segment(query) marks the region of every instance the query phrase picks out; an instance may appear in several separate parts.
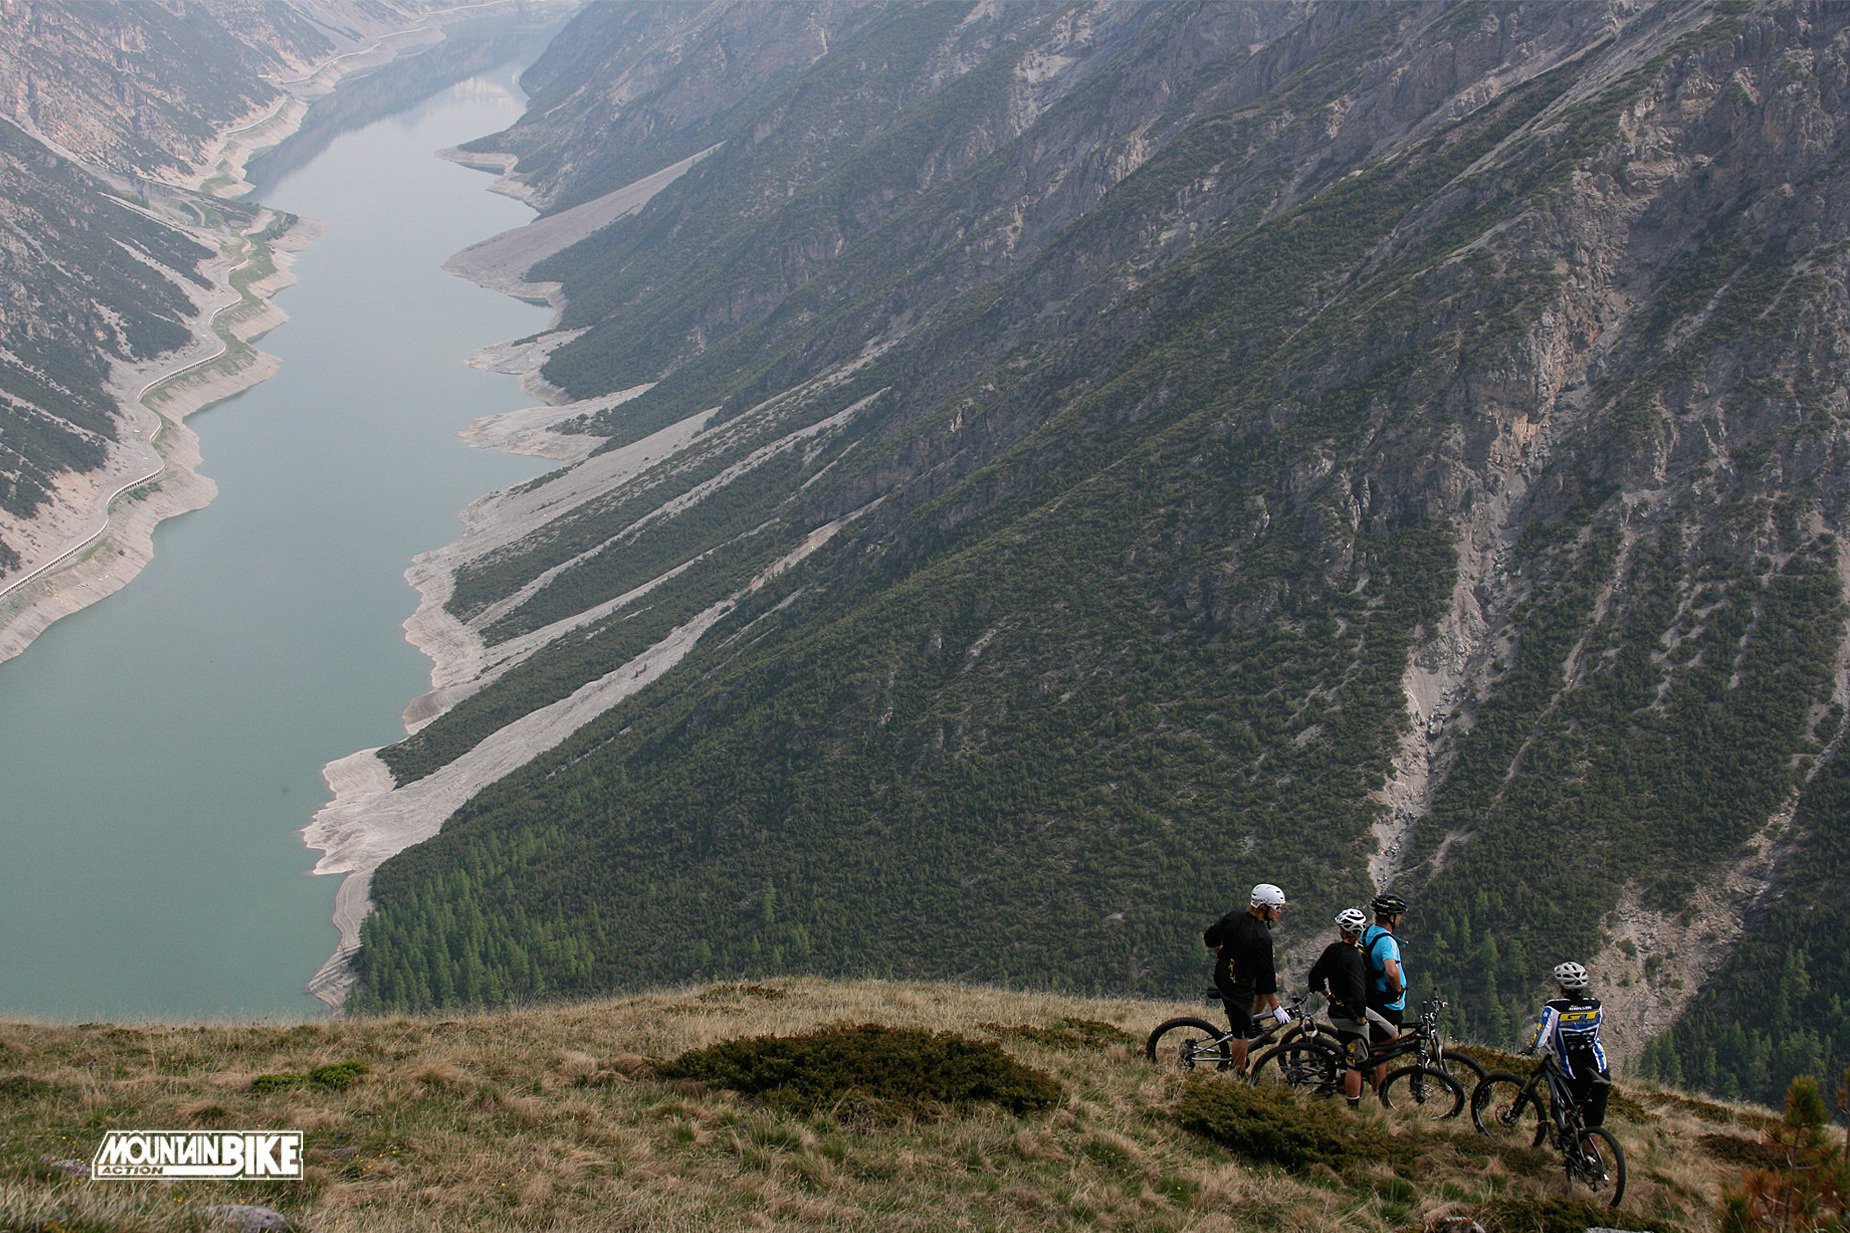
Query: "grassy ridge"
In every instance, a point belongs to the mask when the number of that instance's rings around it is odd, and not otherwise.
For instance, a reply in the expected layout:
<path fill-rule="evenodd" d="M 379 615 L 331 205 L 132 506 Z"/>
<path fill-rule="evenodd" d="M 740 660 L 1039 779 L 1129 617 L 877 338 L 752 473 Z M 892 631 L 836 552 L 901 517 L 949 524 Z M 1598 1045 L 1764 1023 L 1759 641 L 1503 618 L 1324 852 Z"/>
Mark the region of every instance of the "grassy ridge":
<path fill-rule="evenodd" d="M 1085 1000 L 968 987 L 804 981 L 682 989 L 627 999 L 450 1019 L 363 1018 L 298 1025 L 121 1026 L 0 1024 L 0 1227 L 153 1233 L 201 1228 L 200 1209 L 223 1202 L 267 1204 L 320 1233 L 444 1230 L 797 1228 L 1230 1230 L 1292 1228 L 1387 1233 L 1452 1213 L 1475 1215 L 1498 1233 L 1598 1215 L 1570 1204 L 1557 1166 L 1526 1150 L 1492 1154 L 1468 1128 L 1421 1129 L 1381 1112 L 1272 1100 L 1250 1111 L 1263 1124 L 1315 1129 L 1306 1140 L 1349 1148 L 1287 1167 L 1220 1143 L 1239 1134 L 1217 1078 L 1193 1084 L 1144 1062 L 1140 1040 L 1158 1020 L 1186 1009 L 1169 1003 Z M 1017 1115 L 991 1102 L 880 1115 L 847 1102 L 801 1112 L 664 1073 L 666 1060 L 743 1036 L 810 1034 L 829 1024 L 875 1024 L 955 1034 L 1039 1074 Z M 1705 1229 L 1734 1170 L 1712 1145 L 1757 1140 L 1767 1114 L 1626 1085 L 1611 1120 L 1631 1162 L 1627 1203 L 1612 1221 L 1631 1229 Z M 46 1161 L 89 1157 L 105 1128 L 246 1128 L 262 1126 L 306 1131 L 306 1180 L 300 1183 L 102 1184 L 75 1179 Z M 338 1072 L 340 1082 L 277 1081 Z M 696 1054 L 682 1070 L 712 1071 Z"/>

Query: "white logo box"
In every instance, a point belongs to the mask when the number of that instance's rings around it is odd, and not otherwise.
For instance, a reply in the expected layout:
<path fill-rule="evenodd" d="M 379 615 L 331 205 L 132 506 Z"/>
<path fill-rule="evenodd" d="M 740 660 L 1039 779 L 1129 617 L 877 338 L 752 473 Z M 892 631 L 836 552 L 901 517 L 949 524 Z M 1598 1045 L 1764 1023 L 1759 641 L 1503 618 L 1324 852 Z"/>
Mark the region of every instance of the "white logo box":
<path fill-rule="evenodd" d="M 92 1177 L 101 1180 L 302 1180 L 303 1132 L 280 1130 L 189 1131 L 173 1130 L 109 1130 L 92 1158 Z"/>

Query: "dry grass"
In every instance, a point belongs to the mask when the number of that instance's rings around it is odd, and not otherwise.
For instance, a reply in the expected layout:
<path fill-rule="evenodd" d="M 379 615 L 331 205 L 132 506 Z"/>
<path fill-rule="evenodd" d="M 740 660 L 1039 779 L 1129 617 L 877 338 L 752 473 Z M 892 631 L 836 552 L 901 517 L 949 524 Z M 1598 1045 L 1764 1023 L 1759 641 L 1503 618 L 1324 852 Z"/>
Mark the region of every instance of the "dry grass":
<path fill-rule="evenodd" d="M 1082 999 L 963 987 L 800 980 L 677 991 L 595 1003 L 450 1019 L 357 1019 L 292 1026 L 0 1026 L 0 1229 L 181 1230 L 201 1227 L 194 1211 L 214 1203 L 271 1205 L 321 1233 L 457 1230 L 895 1229 L 1358 1230 L 1389 1233 L 1507 1196 L 1561 1197 L 1565 1187 L 1543 1160 L 1489 1155 L 1465 1125 L 1437 1131 L 1401 1124 L 1377 1109 L 1362 1113 L 1395 1137 L 1388 1159 L 1291 1173 L 1234 1157 L 1175 1124 L 1179 1077 L 1150 1069 L 1141 1056 L 1142 1033 L 1176 1009 L 1170 1004 Z M 868 1022 L 951 1032 L 1000 1042 L 1013 1057 L 1058 1079 L 1066 1097 L 1052 1112 L 1018 1118 L 995 1109 L 882 1123 L 792 1116 L 698 1084 L 658 1079 L 651 1062 L 740 1035 L 801 1033 L 828 1024 Z M 1666 1220 L 1692 1232 L 1707 1228 L 1729 1170 L 1700 1145 L 1720 1128 L 1751 1136 L 1766 1113 L 1644 1093 L 1612 1120 L 1632 1166 L 1623 1227 Z M 299 1128 L 308 1134 L 303 1183 L 221 1185 L 90 1182 L 58 1172 L 45 1159 L 89 1159 L 104 1128 Z M 346 1061 L 365 1062 L 367 1074 L 346 1090 L 252 1091 L 252 1078 Z"/>

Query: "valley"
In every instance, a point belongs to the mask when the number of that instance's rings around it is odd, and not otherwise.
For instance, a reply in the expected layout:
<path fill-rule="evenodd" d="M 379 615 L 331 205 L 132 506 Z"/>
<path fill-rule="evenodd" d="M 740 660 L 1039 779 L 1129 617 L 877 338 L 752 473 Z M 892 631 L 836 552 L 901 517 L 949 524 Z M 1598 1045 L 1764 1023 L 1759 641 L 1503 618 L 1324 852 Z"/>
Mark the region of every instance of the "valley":
<path fill-rule="evenodd" d="M 1732 1098 L 1777 1101 L 1791 1076 L 1850 1066 L 1850 879 L 1840 807 L 1850 661 L 1845 552 L 1850 17 L 1840 7 L 1780 0 L 1547 3 L 815 3 L 588 4 L 532 55 L 490 122 L 444 130 L 445 166 L 512 212 L 444 236 L 415 208 L 389 219 L 507 324 L 494 332 L 388 308 L 367 335 L 440 334 L 508 395 L 492 405 L 429 390 L 477 452 L 448 487 L 402 457 L 350 491 L 419 492 L 442 517 L 402 536 L 399 513 L 318 508 L 309 526 L 354 520 L 402 610 L 339 604 L 377 636 L 414 608 L 393 668 L 354 667 L 381 698 L 349 740 L 285 739 L 326 771 L 320 809 L 286 810 L 333 876 L 336 942 L 290 952 L 323 1003 L 364 1020 L 792 976 L 1030 987 L 1073 997 L 1169 998 L 1203 979 L 1200 930 L 1259 880 L 1284 885 L 1296 908 L 1278 938 L 1289 972 L 1302 971 L 1336 909 L 1392 888 L 1413 902 L 1406 938 L 1417 993 L 1446 997 L 1461 1035 L 1514 1045 L 1554 962 L 1578 956 L 1608 987 L 1608 1045 L 1626 1069 Z M 104 493 L 130 438 L 96 395 L 9 480 L 15 506 L 81 481 Z M 206 285 L 87 290 L 145 310 L 85 371 L 174 352 Z M 181 85 L 241 122 L 315 123 L 319 107 Z M 266 208 L 319 218 L 279 189 L 342 149 L 339 135 L 278 158 Z M 194 137 L 180 191 L 263 174 Z M 157 157 L 92 126 L 35 126 L 102 161 Z M 147 261 L 178 272 L 210 255 L 200 237 L 147 239 Z M 486 79 L 438 46 L 459 108 Z M 394 88 L 336 89 L 327 124 Z M 294 259 L 290 313 L 332 231 Z M 40 715 L 74 669 L 62 666 L 19 713 Z"/>

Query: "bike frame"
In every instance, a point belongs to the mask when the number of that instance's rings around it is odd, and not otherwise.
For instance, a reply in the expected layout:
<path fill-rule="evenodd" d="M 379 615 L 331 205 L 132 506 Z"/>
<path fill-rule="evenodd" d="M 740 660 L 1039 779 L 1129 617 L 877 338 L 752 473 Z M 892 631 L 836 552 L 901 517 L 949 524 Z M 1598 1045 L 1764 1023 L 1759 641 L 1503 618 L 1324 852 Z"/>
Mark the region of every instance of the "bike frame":
<path fill-rule="evenodd" d="M 1291 1036 L 1294 1031 L 1314 1036 L 1320 1029 L 1314 1018 L 1304 1007 L 1305 998 L 1298 996 L 1285 1006 L 1291 1016 L 1287 1024 L 1280 1025 L 1268 1015 L 1264 1020 L 1264 1026 L 1253 1035 L 1244 1038 L 1248 1044 L 1249 1054 Z M 1219 1049 L 1239 1038 L 1229 1029 L 1212 1036 L 1193 1041 L 1185 1048 L 1189 1060 L 1218 1060 Z M 1210 989 L 1203 999 L 1211 1004 L 1224 1006 L 1224 1000 L 1217 989 Z M 1261 1022 L 1255 1019 L 1255 1028 Z"/>
<path fill-rule="evenodd" d="M 1371 1043 L 1368 1057 L 1365 1063 L 1366 1068 L 1381 1066 L 1411 1054 L 1417 1054 L 1417 1063 L 1433 1068 L 1439 1068 L 1444 1055 L 1442 1039 L 1437 1024 L 1437 1018 L 1445 1003 L 1436 1001 L 1430 1001 L 1425 1004 L 1419 1021 L 1410 1028 L 1405 1028 L 1397 1038 L 1377 1046 Z"/>
<path fill-rule="evenodd" d="M 1553 1053 L 1544 1053 L 1540 1063 L 1525 1082 L 1518 1097 L 1521 1102 L 1535 1101 L 1540 1104 L 1541 1090 L 1545 1085 L 1548 1101 L 1547 1134 L 1550 1145 L 1565 1152 L 1571 1144 L 1577 1152 L 1582 1130 L 1578 1104 L 1567 1084 L 1567 1079 Z"/>
<path fill-rule="evenodd" d="M 1537 1073 L 1538 1078 L 1545 1079 L 1549 1095 L 1551 1135 L 1555 1146 L 1563 1150 L 1571 1146 L 1578 1152 L 1583 1129 L 1579 1106 L 1552 1051 L 1544 1055 Z M 1532 1092 L 1536 1084 L 1532 1078 L 1528 1089 Z"/>

